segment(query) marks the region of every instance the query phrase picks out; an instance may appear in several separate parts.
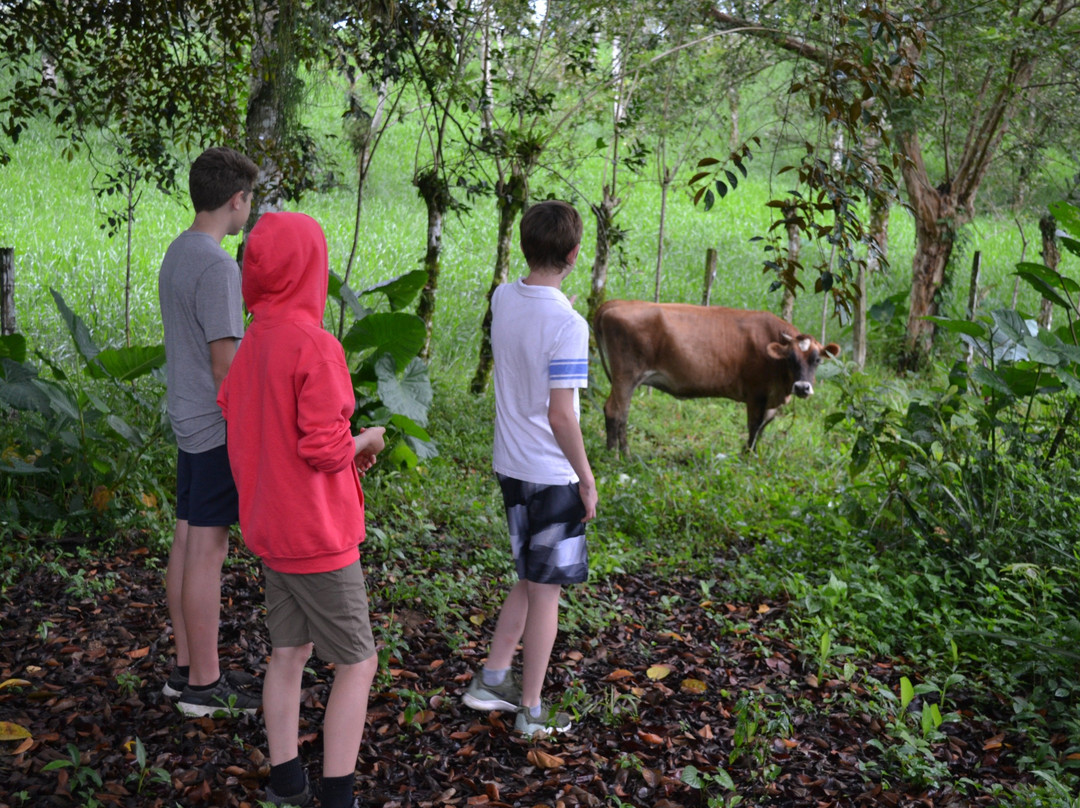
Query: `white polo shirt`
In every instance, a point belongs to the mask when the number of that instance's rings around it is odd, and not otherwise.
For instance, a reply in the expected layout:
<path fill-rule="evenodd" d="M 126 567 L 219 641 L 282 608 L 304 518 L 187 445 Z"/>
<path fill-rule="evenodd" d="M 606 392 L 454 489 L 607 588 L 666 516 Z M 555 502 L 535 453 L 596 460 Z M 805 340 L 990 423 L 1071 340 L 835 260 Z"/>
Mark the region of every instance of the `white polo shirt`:
<path fill-rule="evenodd" d="M 524 481 L 549 485 L 576 483 L 578 478 L 555 439 L 548 421 L 549 390 L 553 388 L 574 388 L 574 413 L 580 418 L 578 388 L 587 388 L 589 328 L 584 318 L 575 312 L 566 296 L 557 288 L 527 285 L 520 280 L 498 286 L 492 297 L 492 342 L 496 404 L 493 465 L 496 472 Z"/>

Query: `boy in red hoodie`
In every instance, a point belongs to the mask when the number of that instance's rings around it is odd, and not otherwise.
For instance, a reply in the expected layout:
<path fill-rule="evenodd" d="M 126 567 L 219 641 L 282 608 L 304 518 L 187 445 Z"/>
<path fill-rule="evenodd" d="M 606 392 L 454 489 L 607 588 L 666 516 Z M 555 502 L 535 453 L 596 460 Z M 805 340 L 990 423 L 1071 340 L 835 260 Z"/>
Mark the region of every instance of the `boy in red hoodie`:
<path fill-rule="evenodd" d="M 239 496 L 239 519 L 245 544 L 263 560 L 268 627 L 272 649 L 263 689 L 263 706 L 271 765 L 266 801 L 276 805 L 312 805 L 312 792 L 297 751 L 302 672 L 315 646 L 320 658 L 335 665 L 334 680 L 325 713 L 322 806 L 329 808 L 359 806 L 353 795 L 356 763 L 363 734 L 369 691 L 378 664 L 357 545 L 364 539 L 364 500 L 359 478 L 384 446 L 383 427 L 371 428 L 353 435 L 349 424 L 356 400 L 342 346 L 322 325 L 328 290 L 328 257 L 325 237 L 316 220 L 299 213 L 264 213 L 248 238 L 243 264 L 242 295 L 253 318 L 217 397 L 228 428 L 228 453 Z"/>

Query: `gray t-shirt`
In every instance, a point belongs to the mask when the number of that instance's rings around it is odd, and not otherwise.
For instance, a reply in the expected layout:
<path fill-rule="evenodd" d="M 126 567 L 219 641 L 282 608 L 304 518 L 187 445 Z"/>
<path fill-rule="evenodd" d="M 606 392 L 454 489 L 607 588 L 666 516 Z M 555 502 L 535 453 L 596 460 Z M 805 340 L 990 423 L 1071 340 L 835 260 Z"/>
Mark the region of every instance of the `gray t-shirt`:
<path fill-rule="evenodd" d="M 167 365 L 167 406 L 170 419 L 179 447 L 188 453 L 201 453 L 225 444 L 226 426 L 220 409 L 216 402 L 217 391 L 212 372 L 209 343 L 216 340 L 244 335 L 239 266 L 210 234 L 188 230 L 179 235 L 168 248 L 159 271 L 159 299 L 162 315 Z"/>

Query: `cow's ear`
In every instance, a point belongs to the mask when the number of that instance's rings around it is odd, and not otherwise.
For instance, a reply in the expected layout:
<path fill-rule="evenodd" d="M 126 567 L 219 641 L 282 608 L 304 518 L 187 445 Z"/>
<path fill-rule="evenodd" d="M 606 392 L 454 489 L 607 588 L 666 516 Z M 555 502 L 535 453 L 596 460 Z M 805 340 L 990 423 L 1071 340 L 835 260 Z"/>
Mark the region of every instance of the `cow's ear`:
<path fill-rule="evenodd" d="M 836 356 L 840 355 L 842 349 L 838 344 L 834 343 L 829 343 L 823 347 L 823 353 L 835 358 Z"/>
<path fill-rule="evenodd" d="M 783 345 L 777 342 L 767 344 L 766 351 L 771 358 L 779 360 L 784 360 L 790 355 L 791 351 L 790 347 L 787 345 Z"/>

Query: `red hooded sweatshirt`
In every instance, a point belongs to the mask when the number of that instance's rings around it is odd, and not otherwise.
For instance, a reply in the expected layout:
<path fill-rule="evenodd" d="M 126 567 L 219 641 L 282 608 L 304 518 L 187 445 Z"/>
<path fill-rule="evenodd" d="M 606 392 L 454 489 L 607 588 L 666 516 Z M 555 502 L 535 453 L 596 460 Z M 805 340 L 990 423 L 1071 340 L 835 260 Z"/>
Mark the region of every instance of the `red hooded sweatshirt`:
<path fill-rule="evenodd" d="M 317 573 L 340 569 L 359 559 L 358 545 L 364 538 L 363 495 L 355 462 L 355 446 L 349 423 L 356 402 L 342 346 L 322 325 L 328 290 L 328 253 L 324 234 L 315 219 L 299 213 L 266 213 L 258 220 L 247 241 L 243 262 L 242 295 L 253 319 L 242 340 L 218 397 L 227 425 L 228 454 L 239 497 L 239 517 L 245 543 L 269 568 L 282 573 Z"/>

